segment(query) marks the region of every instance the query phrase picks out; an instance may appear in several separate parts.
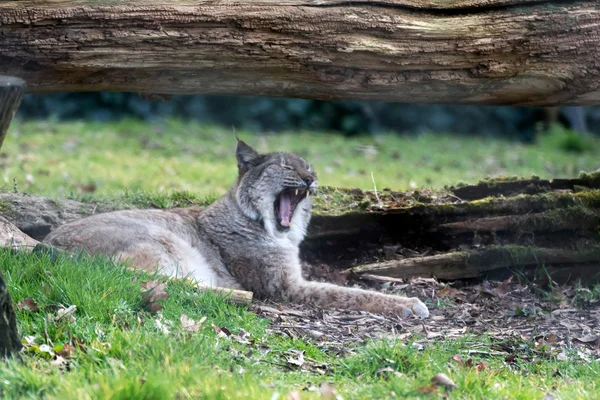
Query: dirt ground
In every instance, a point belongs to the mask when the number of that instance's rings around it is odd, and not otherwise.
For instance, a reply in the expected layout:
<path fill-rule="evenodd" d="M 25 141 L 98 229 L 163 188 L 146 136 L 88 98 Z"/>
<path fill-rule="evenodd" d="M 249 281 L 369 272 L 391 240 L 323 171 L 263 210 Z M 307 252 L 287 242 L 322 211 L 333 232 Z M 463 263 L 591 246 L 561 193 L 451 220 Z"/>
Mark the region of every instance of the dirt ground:
<path fill-rule="evenodd" d="M 362 280 L 354 283 L 358 287 L 377 289 L 390 294 L 399 294 L 419 297 L 430 305 L 430 318 L 423 320 L 416 318 L 405 319 L 384 317 L 365 312 L 323 310 L 305 306 L 286 306 L 264 303 L 254 303 L 252 310 L 271 320 L 270 329 L 293 338 L 297 337 L 312 338 L 320 347 L 343 354 L 354 344 L 387 337 L 413 342 L 413 346 L 425 346 L 436 341 L 487 335 L 494 344 L 482 347 L 481 342 L 474 341 L 469 353 L 485 355 L 505 355 L 507 361 L 523 359 L 536 355 L 554 356 L 559 360 L 567 358 L 567 352 L 574 351 L 583 359 L 600 361 L 600 299 L 590 300 L 592 294 L 589 289 L 567 285 L 559 286 L 549 282 L 537 281 L 525 285 L 512 278 L 502 282 L 486 281 L 470 284 L 459 282 L 448 284 L 432 279 L 417 278 L 407 281 L 383 282 Z M 523 351 L 523 344 L 527 344 L 528 351 Z"/>

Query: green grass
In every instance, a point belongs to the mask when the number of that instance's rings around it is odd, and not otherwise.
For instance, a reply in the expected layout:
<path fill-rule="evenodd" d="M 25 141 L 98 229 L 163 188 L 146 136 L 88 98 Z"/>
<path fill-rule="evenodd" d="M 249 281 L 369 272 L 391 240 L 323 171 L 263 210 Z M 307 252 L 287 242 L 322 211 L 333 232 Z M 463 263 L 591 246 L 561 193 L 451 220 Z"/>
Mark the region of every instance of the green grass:
<path fill-rule="evenodd" d="M 224 194 L 236 178 L 236 165 L 234 157 L 235 137 L 231 130 L 172 120 L 153 124 L 131 121 L 108 123 L 92 123 L 16 122 L 12 125 L 0 154 L 0 185 L 12 190 L 15 177 L 19 190 L 55 196 L 86 195 L 92 191 L 94 195 L 111 196 L 124 191 L 132 193 L 142 190 L 154 193 L 183 191 L 212 198 Z M 426 134 L 415 136 L 382 135 L 347 138 L 340 135 L 309 132 L 260 135 L 237 131 L 238 135 L 260 151 L 287 151 L 297 153 L 313 163 L 322 186 L 373 188 L 372 173 L 379 190 L 387 187 L 396 190 L 423 187 L 439 188 L 461 182 L 475 182 L 489 176 L 507 176 L 574 177 L 582 170 L 590 171 L 600 168 L 600 141 L 592 139 L 583 139 L 570 132 L 555 128 L 550 133 L 539 135 L 539 142 L 534 145 L 480 137 L 464 137 L 440 134 Z"/>
<path fill-rule="evenodd" d="M 489 365 L 482 371 L 457 365 L 448 360 L 457 353 L 468 359 L 467 350 L 476 346 L 489 348 L 490 339 L 473 337 L 427 345 L 421 350 L 411 342 L 385 341 L 348 347 L 349 353 L 343 357 L 306 341 L 295 340 L 268 332 L 266 320 L 210 294 L 198 294 L 192 287 L 180 282 L 167 283 L 168 299 L 162 301 L 162 322 L 168 324 L 170 332 L 166 336 L 155 324 L 156 315 L 147 312 L 139 284 L 153 277 L 139 272 L 129 271 L 105 258 L 70 257 L 42 254 L 14 254 L 0 250 L 0 262 L 15 304 L 29 296 L 36 301 L 40 312 L 18 311 L 17 317 L 21 335 L 30 339 L 23 362 L 0 363 L 0 387 L 5 398 L 92 399 L 232 399 L 237 398 L 268 399 L 277 391 L 284 400 L 290 391 L 301 390 L 303 398 L 319 398 L 318 392 L 302 390 L 329 381 L 345 399 L 376 398 L 443 398 L 444 390 L 427 396 L 421 392 L 435 374 L 445 372 L 459 387 L 448 394 L 448 399 L 537 399 L 548 391 L 562 399 L 591 399 L 600 396 L 600 363 L 584 363 L 574 354 L 566 361 L 557 361 L 552 354 L 546 354 L 533 343 L 521 342 L 516 344 L 521 353 L 531 357 L 530 361 L 520 361 L 518 367 L 508 365 L 502 356 L 474 357 L 474 366 L 485 360 Z M 288 350 L 304 350 L 307 357 L 327 366 L 323 373 L 285 368 Z M 67 367 L 52 365 L 52 357 L 42 350 L 44 344 L 59 351 L 67 344 L 76 347 Z M 242 344 L 230 338 L 217 338 L 213 324 L 238 334 L 243 330 L 250 334 L 254 344 Z M 57 306 L 77 305 L 74 322 L 54 321 Z M 207 317 L 198 332 L 184 332 L 179 321 L 182 313 L 195 320 Z"/>

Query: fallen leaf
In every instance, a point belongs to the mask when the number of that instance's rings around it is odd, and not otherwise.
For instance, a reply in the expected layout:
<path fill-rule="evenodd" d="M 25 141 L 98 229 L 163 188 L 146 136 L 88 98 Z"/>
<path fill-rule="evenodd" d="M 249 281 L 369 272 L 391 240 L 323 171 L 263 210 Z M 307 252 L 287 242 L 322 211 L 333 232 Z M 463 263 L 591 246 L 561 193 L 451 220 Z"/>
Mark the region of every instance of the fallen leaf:
<path fill-rule="evenodd" d="M 509 292 L 509 285 L 512 280 L 514 276 L 515 275 L 511 275 L 511 276 L 496 287 L 495 290 L 499 297 L 505 297 Z"/>
<path fill-rule="evenodd" d="M 454 298 L 458 296 L 458 295 L 462 293 L 458 290 L 452 287 L 447 286 L 439 291 L 438 294 L 441 297 L 447 297 Z"/>
<path fill-rule="evenodd" d="M 516 356 L 511 354 L 510 354 L 505 357 L 505 362 L 515 364 L 516 362 Z"/>
<path fill-rule="evenodd" d="M 19 310 L 31 312 L 35 312 L 39 311 L 37 303 L 30 297 L 29 297 L 20 301 L 17 305 L 17 307 Z"/>
<path fill-rule="evenodd" d="M 330 384 L 326 382 L 322 382 L 319 388 L 319 391 L 321 399 L 326 400 L 334 400 L 339 398 L 336 394 L 334 387 Z"/>
<path fill-rule="evenodd" d="M 55 321 L 64 320 L 68 321 L 72 323 L 76 320 L 74 316 L 73 316 L 76 311 L 77 307 L 74 305 L 72 305 L 67 308 L 61 308 L 57 311 L 57 315 L 54 319 Z"/>
<path fill-rule="evenodd" d="M 164 308 L 163 306 L 158 303 L 151 303 L 148 308 L 148 311 L 152 313 L 153 314 L 155 314 L 163 310 Z"/>
<path fill-rule="evenodd" d="M 430 395 L 436 392 L 437 392 L 438 386 L 434 383 L 431 384 L 417 388 L 417 392 L 418 391 L 423 394 L 428 395 Z"/>
<path fill-rule="evenodd" d="M 180 318 L 181 323 L 184 330 L 191 332 L 197 332 L 200 328 L 201 324 L 207 319 L 205 316 L 203 317 L 197 322 L 190 318 L 186 315 L 182 314 Z"/>
<path fill-rule="evenodd" d="M 217 338 L 221 338 L 229 336 L 228 335 L 224 329 L 222 329 L 215 325 L 212 325 L 213 330 L 217 333 Z"/>
<path fill-rule="evenodd" d="M 486 370 L 489 366 L 489 363 L 486 361 L 482 361 L 478 364 L 477 364 L 475 368 L 477 372 L 481 372 Z"/>
<path fill-rule="evenodd" d="M 459 354 L 456 354 L 452 356 L 449 361 L 451 361 L 459 365 L 459 366 L 463 366 L 464 364 L 464 362 L 462 358 Z"/>
<path fill-rule="evenodd" d="M 442 373 L 437 373 L 431 380 L 432 384 L 443 387 L 447 389 L 453 389 L 457 388 L 456 384 L 446 375 Z"/>
<path fill-rule="evenodd" d="M 301 393 L 297 391 L 293 391 L 288 394 L 288 400 L 301 400 L 302 398 Z"/>
<path fill-rule="evenodd" d="M 168 293 L 165 291 L 166 285 L 162 283 L 150 280 L 152 281 L 142 282 L 141 284 L 144 300 L 149 304 L 153 303 L 160 300 L 164 300 L 169 297 Z"/>
<path fill-rule="evenodd" d="M 55 359 L 51 361 L 51 365 L 56 366 L 64 366 L 68 364 L 67 360 L 61 356 L 59 355 L 57 355 Z"/>
<path fill-rule="evenodd" d="M 305 361 L 304 358 L 304 351 L 296 351 L 292 350 L 289 352 L 292 352 L 298 356 L 296 357 L 289 357 L 287 360 L 288 364 L 297 365 L 295 366 L 302 367 Z"/>
<path fill-rule="evenodd" d="M 594 334 L 587 334 L 582 336 L 574 338 L 576 340 L 582 343 L 594 343 L 598 340 L 598 336 Z"/>
<path fill-rule="evenodd" d="M 61 350 L 56 352 L 58 355 L 66 359 L 69 359 L 73 357 L 75 353 L 75 348 L 72 346 L 68 344 L 64 344 Z"/>

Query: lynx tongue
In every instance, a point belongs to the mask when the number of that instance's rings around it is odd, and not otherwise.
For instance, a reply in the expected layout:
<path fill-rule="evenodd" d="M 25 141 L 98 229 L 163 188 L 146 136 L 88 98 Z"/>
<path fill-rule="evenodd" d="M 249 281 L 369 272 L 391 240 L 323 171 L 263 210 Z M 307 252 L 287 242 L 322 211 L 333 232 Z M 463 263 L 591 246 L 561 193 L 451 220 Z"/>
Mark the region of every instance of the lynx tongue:
<path fill-rule="evenodd" d="M 280 224 L 285 227 L 289 227 L 292 215 L 291 198 L 291 193 L 282 193 L 280 196 L 279 210 L 279 214 Z"/>

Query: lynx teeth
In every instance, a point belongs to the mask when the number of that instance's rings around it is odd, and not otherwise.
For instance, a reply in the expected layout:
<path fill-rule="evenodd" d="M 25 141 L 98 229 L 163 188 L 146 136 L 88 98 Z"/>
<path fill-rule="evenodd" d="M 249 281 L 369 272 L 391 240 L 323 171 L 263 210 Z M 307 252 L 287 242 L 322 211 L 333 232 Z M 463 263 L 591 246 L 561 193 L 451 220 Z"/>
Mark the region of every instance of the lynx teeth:
<path fill-rule="evenodd" d="M 295 194 L 297 197 L 298 193 L 298 189 L 295 190 Z"/>

